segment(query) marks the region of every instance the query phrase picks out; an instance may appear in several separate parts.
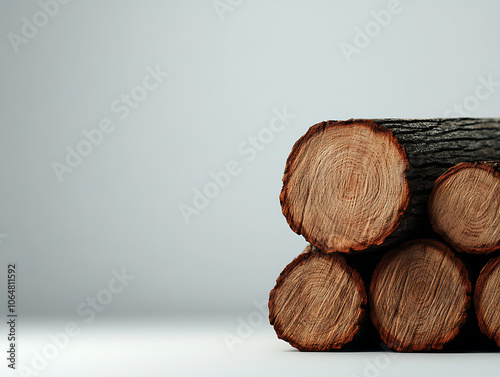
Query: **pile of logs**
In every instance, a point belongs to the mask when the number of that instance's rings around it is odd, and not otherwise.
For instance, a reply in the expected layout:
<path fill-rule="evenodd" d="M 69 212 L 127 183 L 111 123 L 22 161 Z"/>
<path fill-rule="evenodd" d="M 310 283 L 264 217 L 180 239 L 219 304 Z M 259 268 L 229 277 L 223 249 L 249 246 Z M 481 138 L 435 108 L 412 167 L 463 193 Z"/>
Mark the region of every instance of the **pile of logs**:
<path fill-rule="evenodd" d="M 461 350 L 482 350 L 500 347 L 500 257 L 495 256 L 500 244 L 500 119 L 432 119 L 428 120 L 380 119 L 371 120 L 327 121 L 314 125 L 294 145 L 286 163 L 280 200 L 283 213 L 292 230 L 303 237 L 310 245 L 283 270 L 269 296 L 269 318 L 278 336 L 301 351 L 321 351 L 337 349 L 368 349 L 383 343 L 396 351 Z"/>

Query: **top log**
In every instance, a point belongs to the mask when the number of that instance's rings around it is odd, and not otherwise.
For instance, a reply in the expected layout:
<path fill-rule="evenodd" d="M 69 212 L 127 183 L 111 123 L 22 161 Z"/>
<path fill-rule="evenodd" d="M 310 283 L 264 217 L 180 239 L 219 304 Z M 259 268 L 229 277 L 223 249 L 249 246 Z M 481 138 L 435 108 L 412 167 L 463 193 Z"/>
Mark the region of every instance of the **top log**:
<path fill-rule="evenodd" d="M 446 242 L 453 246 L 455 250 L 478 254 L 487 254 L 500 249 L 500 173 L 498 169 L 500 162 L 491 162 L 459 163 L 447 171 L 436 180 L 430 196 L 428 210 L 431 223 L 435 232 L 439 234 Z"/>
<path fill-rule="evenodd" d="M 305 135 L 296 142 L 287 160 L 280 199 L 283 213 L 292 229 L 305 237 L 308 242 L 327 252 L 341 251 L 346 252 L 390 246 L 404 239 L 430 236 L 432 232 L 427 215 L 427 202 L 435 180 L 449 168 L 463 161 L 484 161 L 500 159 L 500 119 L 461 119 L 381 119 L 369 120 L 325 121 L 312 126 Z"/>

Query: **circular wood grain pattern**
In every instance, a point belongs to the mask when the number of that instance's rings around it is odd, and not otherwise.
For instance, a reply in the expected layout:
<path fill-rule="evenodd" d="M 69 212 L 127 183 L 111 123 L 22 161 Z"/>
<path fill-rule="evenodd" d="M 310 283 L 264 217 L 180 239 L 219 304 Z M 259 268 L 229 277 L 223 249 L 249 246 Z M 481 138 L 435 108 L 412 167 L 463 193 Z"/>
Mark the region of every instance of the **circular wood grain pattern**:
<path fill-rule="evenodd" d="M 477 282 L 474 294 L 474 303 L 476 314 L 481 331 L 496 342 L 500 347 L 500 256 L 489 261 L 481 271 Z"/>
<path fill-rule="evenodd" d="M 341 255 L 321 253 L 315 249 L 300 255 L 285 268 L 277 280 L 276 285 L 270 293 L 269 304 L 269 319 L 275 330 L 278 337 L 288 342 L 294 347 L 302 351 L 322 351 L 340 348 L 353 339 L 359 328 L 359 323 L 364 311 L 363 307 L 367 301 L 363 282 L 357 272 L 348 266 Z"/>
<path fill-rule="evenodd" d="M 489 163 L 460 163 L 450 169 L 437 179 L 429 200 L 429 214 L 432 225 L 436 233 L 440 235 L 457 250 L 472 253 L 488 253 L 500 248 L 500 174 Z"/>
<path fill-rule="evenodd" d="M 463 264 L 445 245 L 433 240 L 417 240 L 406 244 L 401 247 L 386 254 L 378 264 L 372 278 L 370 289 L 371 318 L 382 339 L 387 346 L 399 351 L 411 351 L 439 349 L 458 334 L 460 327 L 465 320 L 470 300 L 469 296 L 471 287 L 467 272 Z"/>
<path fill-rule="evenodd" d="M 283 213 L 293 231 L 304 236 L 308 242 L 327 252 L 339 251 L 346 252 L 365 249 L 371 245 L 380 244 L 398 225 L 409 200 L 409 191 L 406 176 L 408 161 L 404 150 L 391 131 L 369 120 L 351 120 L 342 122 L 329 121 L 313 125 L 305 135 L 296 142 L 288 158 L 283 179 L 283 186 L 280 197 Z"/>

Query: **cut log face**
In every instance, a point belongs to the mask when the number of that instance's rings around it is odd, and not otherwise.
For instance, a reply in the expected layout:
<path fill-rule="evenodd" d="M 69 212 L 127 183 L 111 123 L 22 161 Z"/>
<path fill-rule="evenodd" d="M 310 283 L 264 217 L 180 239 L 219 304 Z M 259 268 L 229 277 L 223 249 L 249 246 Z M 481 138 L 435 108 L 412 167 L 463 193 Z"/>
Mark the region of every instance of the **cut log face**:
<path fill-rule="evenodd" d="M 342 122 L 328 121 L 312 126 L 304 136 L 295 144 L 287 161 L 280 198 L 283 213 L 293 231 L 304 236 L 308 242 L 327 252 L 347 252 L 365 249 L 371 245 L 379 245 L 397 227 L 408 204 L 410 194 L 406 177 L 408 161 L 404 150 L 391 131 L 369 120 L 353 120 Z"/>
<path fill-rule="evenodd" d="M 500 346 L 500 256 L 489 261 L 481 271 L 476 286 L 474 294 L 474 303 L 476 314 L 481 331 L 496 342 L 497 345 Z"/>
<path fill-rule="evenodd" d="M 454 256 L 450 249 L 443 244 L 432 240 L 417 240 L 406 244 L 401 247 L 386 254 L 378 264 L 372 278 L 370 289 L 371 318 L 382 339 L 387 346 L 399 351 L 412 351 L 438 349 L 457 335 L 466 318 L 470 299 L 469 297 L 471 286 L 466 269 L 460 260 Z"/>
<path fill-rule="evenodd" d="M 359 328 L 359 323 L 362 317 L 367 298 L 364 289 L 364 284 L 357 272 L 348 266 L 341 255 L 323 253 L 312 247 L 308 252 L 301 254 L 285 268 L 278 278 L 269 298 L 269 319 L 275 330 L 278 337 L 288 342 L 294 347 L 302 351 L 322 351 L 340 348 L 353 339 Z"/>
<path fill-rule="evenodd" d="M 440 235 L 457 250 L 472 253 L 488 253 L 500 248 L 500 174 L 491 163 L 460 163 L 445 172 L 435 183 L 429 201 L 429 215 L 434 231 Z"/>

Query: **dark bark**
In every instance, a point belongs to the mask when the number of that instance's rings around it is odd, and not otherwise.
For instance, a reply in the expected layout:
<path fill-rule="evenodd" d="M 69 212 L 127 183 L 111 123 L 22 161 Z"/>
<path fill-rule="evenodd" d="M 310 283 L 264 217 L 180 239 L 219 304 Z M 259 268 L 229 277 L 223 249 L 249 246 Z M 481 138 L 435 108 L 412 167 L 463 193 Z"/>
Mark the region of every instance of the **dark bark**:
<path fill-rule="evenodd" d="M 460 118 L 456 119 L 375 119 L 375 123 L 389 128 L 398 139 L 405 149 L 410 165 L 407 175 L 410 191 L 410 201 L 399 226 L 385 241 L 381 246 L 374 246 L 374 248 L 388 246 L 399 243 L 404 239 L 432 237 L 432 229 L 428 220 L 427 203 L 435 180 L 448 169 L 461 162 L 468 162 L 495 160 L 500 160 L 500 119 L 481 119 Z"/>

